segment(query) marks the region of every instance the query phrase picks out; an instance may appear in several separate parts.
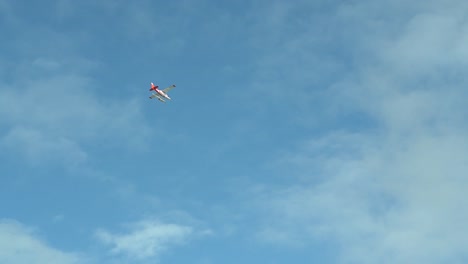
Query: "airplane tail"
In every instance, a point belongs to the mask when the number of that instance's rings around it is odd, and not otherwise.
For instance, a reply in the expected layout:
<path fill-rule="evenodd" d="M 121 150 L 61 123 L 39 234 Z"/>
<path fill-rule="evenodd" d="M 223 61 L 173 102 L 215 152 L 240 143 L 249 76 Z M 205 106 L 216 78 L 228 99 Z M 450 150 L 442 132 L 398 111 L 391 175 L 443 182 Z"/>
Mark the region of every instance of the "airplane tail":
<path fill-rule="evenodd" d="M 159 87 L 153 84 L 155 83 L 151 82 L 151 88 L 148 90 L 151 91 L 153 90 L 154 91 Z"/>

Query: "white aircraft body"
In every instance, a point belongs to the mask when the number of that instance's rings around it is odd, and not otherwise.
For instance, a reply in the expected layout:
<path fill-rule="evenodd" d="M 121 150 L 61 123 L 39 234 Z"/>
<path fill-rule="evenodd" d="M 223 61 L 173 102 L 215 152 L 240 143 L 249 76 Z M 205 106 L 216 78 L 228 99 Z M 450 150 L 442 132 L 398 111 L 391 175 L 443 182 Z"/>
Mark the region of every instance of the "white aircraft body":
<path fill-rule="evenodd" d="M 160 101 L 163 102 L 167 102 L 163 99 L 167 99 L 170 100 L 172 99 L 168 96 L 168 92 L 172 89 L 176 87 L 175 85 L 172 85 L 162 90 L 158 89 L 160 87 L 155 85 L 151 81 L 151 89 L 150 87 L 149 91 L 154 91 L 154 93 L 150 96 L 148 97 L 151 99 L 156 98 Z"/>

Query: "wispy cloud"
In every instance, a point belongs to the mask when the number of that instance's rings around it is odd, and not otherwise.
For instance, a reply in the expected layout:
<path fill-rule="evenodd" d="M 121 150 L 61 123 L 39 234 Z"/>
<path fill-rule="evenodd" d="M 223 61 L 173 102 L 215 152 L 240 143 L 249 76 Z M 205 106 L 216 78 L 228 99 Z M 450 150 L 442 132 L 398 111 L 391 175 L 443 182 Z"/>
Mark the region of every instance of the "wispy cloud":
<path fill-rule="evenodd" d="M 32 129 L 28 129 L 20 127 L 16 127 L 8 132 L 8 133 L 0 142 L 11 155 L 17 154 L 24 155 L 29 162 L 34 165 L 49 164 L 58 161 L 62 161 L 67 167 L 74 167 L 82 164 L 87 158 L 87 154 L 79 147 L 77 143 L 66 138 L 60 137 L 52 137 L 45 135 L 40 131 Z"/>
<path fill-rule="evenodd" d="M 150 258 L 157 258 L 164 252 L 170 248 L 185 243 L 195 232 L 193 227 L 175 224 L 168 224 L 153 220 L 144 220 L 128 225 L 128 232 L 124 233 L 114 233 L 104 230 L 100 230 L 96 231 L 96 237 L 104 244 L 110 247 L 110 253 L 116 255 L 121 255 L 138 260 Z"/>
<path fill-rule="evenodd" d="M 75 253 L 65 252 L 50 246 L 39 238 L 32 228 L 27 227 L 15 221 L 3 219 L 0 222 L 0 262 L 13 264 L 34 263 L 67 264 L 78 264 L 91 263 L 80 255 Z"/>
<path fill-rule="evenodd" d="M 91 84 L 83 76 L 64 75 L 54 76 L 48 78 L 31 80 L 27 82 L 21 82 L 12 87 L 4 86 L 0 93 L 1 102 L 0 111 L 3 116 L 1 123 L 12 128 L 1 139 L 8 145 L 18 150 L 24 149 L 29 158 L 37 157 L 49 150 L 59 151 L 58 155 L 78 157 L 74 154 L 80 153 L 80 161 L 86 156 L 86 150 L 82 147 L 83 143 L 99 140 L 107 140 L 109 145 L 113 142 L 122 142 L 123 147 L 145 147 L 144 141 L 149 134 L 149 129 L 140 116 L 140 107 L 137 102 L 132 100 L 124 102 L 112 101 L 103 102 L 88 88 Z M 46 67 L 55 67 L 54 64 L 47 64 Z M 33 152 L 39 155 L 29 155 Z"/>
<path fill-rule="evenodd" d="M 339 132 L 331 130 L 323 137 L 313 137 L 299 144 L 295 151 L 288 151 L 280 159 L 290 170 L 297 181 L 291 181 L 286 188 L 269 185 L 254 192 L 265 216 L 259 237 L 270 242 L 306 245 L 311 241 L 326 241 L 340 248 L 339 263 L 461 263 L 466 259 L 468 240 L 460 234 L 468 232 L 465 222 L 468 216 L 464 209 L 463 194 L 468 185 L 466 177 L 468 170 L 468 147 L 466 117 L 468 113 L 463 103 L 468 96 L 463 70 L 468 62 L 463 44 L 468 24 L 461 12 L 433 2 L 429 7 L 416 4 L 409 6 L 407 12 L 402 12 L 402 3 L 391 5 L 390 10 L 399 10 L 393 17 L 385 16 L 378 22 L 375 16 L 379 12 L 373 4 L 362 2 L 358 4 L 347 4 L 335 9 L 325 21 L 339 24 L 349 20 L 347 35 L 352 45 L 344 50 L 353 54 L 353 66 L 346 74 L 331 81 L 325 94 L 333 98 L 324 98 L 331 108 L 341 105 L 338 111 L 320 112 L 328 118 L 348 123 L 340 114 L 344 111 L 362 113 L 372 127 L 346 126 L 339 127 Z M 303 47 L 306 54 L 314 52 Z M 400 26 L 396 31 L 394 25 Z"/>
<path fill-rule="evenodd" d="M 143 149 L 148 145 L 144 142 L 150 134 L 150 129 L 141 113 L 140 101 L 133 98 L 125 98 L 112 94 L 108 96 L 103 93 L 112 93 L 112 90 L 105 91 L 101 88 L 110 84 L 102 84 L 92 76 L 101 70 L 103 66 L 99 61 L 85 58 L 76 51 L 73 43 L 76 36 L 71 37 L 49 30 L 45 30 L 41 38 L 62 48 L 55 50 L 44 44 L 32 47 L 28 47 L 23 40 L 9 40 L 10 44 L 18 46 L 11 53 L 18 57 L 12 63 L 0 62 L 8 71 L 0 85 L 0 112 L 2 116 L 0 122 L 4 132 L 0 137 L 3 144 L 12 148 L 17 152 L 23 151 L 30 160 L 43 156 L 58 157 L 63 155 L 63 161 L 78 158 L 78 163 L 84 161 L 87 154 L 87 145 L 100 141 L 109 145 L 133 149 Z M 33 31 L 29 27 L 17 26 L 19 31 L 26 27 L 28 31 Z M 35 159 L 35 164 L 41 160 Z"/>
<path fill-rule="evenodd" d="M 307 245 L 311 238 L 336 243 L 342 248 L 341 255 L 343 263 L 374 263 L 378 261 L 385 263 L 410 263 L 423 261 L 427 263 L 454 262 L 466 254 L 467 239 L 460 234 L 468 232 L 464 222 L 468 219 L 468 215 L 463 209 L 463 198 L 468 182 L 464 176 L 467 172 L 468 141 L 461 135 L 428 136 L 422 134 L 408 142 L 402 139 L 394 141 L 387 138 L 364 139 L 359 141 L 348 141 L 349 138 L 329 138 L 328 146 L 315 148 L 310 146 L 298 156 L 309 157 L 313 162 L 305 161 L 302 165 L 302 184 L 293 184 L 285 188 L 271 188 L 261 193 L 261 204 L 268 216 L 263 231 L 259 234 L 262 239 L 277 243 Z M 329 147 L 338 143 L 343 145 L 339 152 Z M 371 145 L 371 148 L 355 148 L 355 144 L 365 146 Z M 329 157 L 311 153 L 328 153 L 332 153 Z"/>

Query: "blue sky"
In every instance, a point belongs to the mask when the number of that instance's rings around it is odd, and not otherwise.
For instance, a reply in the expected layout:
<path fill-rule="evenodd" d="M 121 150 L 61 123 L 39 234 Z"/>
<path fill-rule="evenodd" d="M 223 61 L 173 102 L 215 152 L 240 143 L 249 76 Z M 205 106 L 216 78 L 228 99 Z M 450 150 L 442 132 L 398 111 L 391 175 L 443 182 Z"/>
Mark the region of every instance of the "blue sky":
<path fill-rule="evenodd" d="M 430 1 L 303 1 L 144 1 L 0 0 L 0 259 L 1 263 L 113 264 L 130 263 L 365 263 L 467 263 L 468 255 L 466 192 L 468 185 L 468 112 L 467 107 L 468 25 L 466 0 Z M 165 104 L 148 99 L 150 81 L 162 86 L 177 84 L 170 94 L 173 100 Z"/>

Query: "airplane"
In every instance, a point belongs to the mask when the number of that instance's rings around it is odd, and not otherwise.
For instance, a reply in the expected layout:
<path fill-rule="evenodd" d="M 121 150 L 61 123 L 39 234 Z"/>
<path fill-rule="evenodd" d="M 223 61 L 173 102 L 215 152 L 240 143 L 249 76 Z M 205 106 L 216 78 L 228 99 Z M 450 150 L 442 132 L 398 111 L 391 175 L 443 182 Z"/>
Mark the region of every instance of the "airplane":
<path fill-rule="evenodd" d="M 150 87 L 149 91 L 154 91 L 154 93 L 150 96 L 148 97 L 151 99 L 156 98 L 160 101 L 163 102 L 167 102 L 163 99 L 167 99 L 171 100 L 167 93 L 172 89 L 176 87 L 175 85 L 172 85 L 162 90 L 158 89 L 160 87 L 155 85 L 151 81 L 151 89 Z"/>

